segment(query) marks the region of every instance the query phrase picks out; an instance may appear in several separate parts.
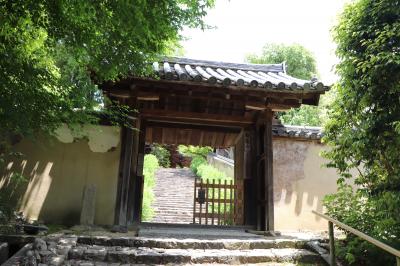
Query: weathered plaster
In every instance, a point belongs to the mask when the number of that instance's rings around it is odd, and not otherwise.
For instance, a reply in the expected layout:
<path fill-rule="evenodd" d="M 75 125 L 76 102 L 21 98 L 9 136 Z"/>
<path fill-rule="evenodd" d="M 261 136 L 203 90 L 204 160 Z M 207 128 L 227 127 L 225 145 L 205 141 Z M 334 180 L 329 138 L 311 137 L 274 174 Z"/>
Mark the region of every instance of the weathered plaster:
<path fill-rule="evenodd" d="M 65 124 L 56 130 L 56 136 L 59 141 L 63 143 L 71 143 L 76 140 L 84 138 L 88 139 L 88 143 L 89 147 L 92 152 L 106 152 L 113 148 L 117 147 L 119 143 L 120 137 L 120 131 L 119 127 L 115 127 L 107 126 L 109 127 L 94 125 L 85 125 L 80 128 L 71 129 Z"/>
<path fill-rule="evenodd" d="M 327 161 L 320 156 L 321 151 L 327 149 L 324 145 L 314 142 L 287 140 L 280 140 L 285 143 L 274 142 L 274 159 L 279 159 L 280 163 L 274 161 L 274 175 L 275 220 L 276 230 L 327 230 L 327 222 L 321 219 L 312 213 L 312 210 L 323 211 L 322 201 L 325 195 L 336 192 L 337 187 L 336 183 L 337 175 L 336 170 L 322 167 Z"/>
<path fill-rule="evenodd" d="M 88 133 L 89 138 L 76 138 L 71 142 L 68 131 L 60 136 L 66 143 L 53 139 L 39 139 L 34 142 L 24 139 L 13 147 L 24 155 L 24 160 L 16 159 L 9 162 L 0 177 L 0 190 L 9 192 L 13 203 L 31 220 L 41 220 L 47 223 L 70 224 L 78 224 L 82 205 L 82 198 L 84 187 L 89 184 L 95 185 L 98 191 L 95 201 L 95 224 L 113 224 L 118 177 L 120 146 L 115 139 L 120 130 L 111 127 L 100 126 L 84 128 Z M 28 179 L 27 183 L 17 186 L 10 182 L 10 176 L 14 173 L 21 173 Z M 110 150 L 110 146 L 116 148 Z"/>
<path fill-rule="evenodd" d="M 274 186 L 274 201 L 280 201 L 282 192 L 285 191 L 287 196 L 293 192 L 293 184 L 297 181 L 305 178 L 304 167 L 304 162 L 306 158 L 308 149 L 311 143 L 302 141 L 292 141 L 289 139 L 284 140 L 278 139 L 273 141 L 273 164 Z"/>

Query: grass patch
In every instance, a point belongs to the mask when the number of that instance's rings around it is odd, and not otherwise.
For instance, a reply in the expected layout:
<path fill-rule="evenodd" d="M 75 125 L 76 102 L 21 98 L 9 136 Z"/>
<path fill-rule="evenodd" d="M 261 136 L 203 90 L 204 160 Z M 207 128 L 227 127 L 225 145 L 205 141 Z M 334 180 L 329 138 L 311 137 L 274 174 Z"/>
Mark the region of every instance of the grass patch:
<path fill-rule="evenodd" d="M 154 194 L 153 189 L 155 185 L 155 173 L 160 166 L 158 160 L 156 156 L 151 154 L 147 154 L 144 158 L 144 166 L 143 170 L 144 178 L 144 186 L 142 212 L 142 221 L 150 221 L 154 216 L 154 209 L 152 208 L 152 204 L 154 201 Z"/>

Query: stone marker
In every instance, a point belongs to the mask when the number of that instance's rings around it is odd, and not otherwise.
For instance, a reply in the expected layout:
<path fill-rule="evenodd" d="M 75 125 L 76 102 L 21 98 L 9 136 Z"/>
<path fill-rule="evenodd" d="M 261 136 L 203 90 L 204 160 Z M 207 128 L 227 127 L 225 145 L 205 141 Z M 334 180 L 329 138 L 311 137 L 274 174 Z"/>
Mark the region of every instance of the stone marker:
<path fill-rule="evenodd" d="M 4 262 L 8 260 L 9 251 L 8 244 L 6 243 L 0 243 L 0 265 L 4 263 Z"/>
<path fill-rule="evenodd" d="M 80 224 L 83 225 L 93 225 L 94 223 L 95 214 L 96 194 L 96 186 L 92 184 L 85 186 L 83 196 L 82 202 L 82 206 L 80 220 Z"/>

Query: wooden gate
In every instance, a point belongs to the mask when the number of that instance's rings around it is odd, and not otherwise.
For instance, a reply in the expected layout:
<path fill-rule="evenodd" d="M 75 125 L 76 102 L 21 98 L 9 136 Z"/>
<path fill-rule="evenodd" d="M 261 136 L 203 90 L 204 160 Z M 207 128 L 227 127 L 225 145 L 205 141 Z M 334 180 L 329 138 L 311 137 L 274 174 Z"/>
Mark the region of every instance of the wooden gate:
<path fill-rule="evenodd" d="M 194 193 L 193 216 L 193 224 L 218 225 L 240 225 L 243 223 L 242 204 L 242 183 L 237 182 L 236 185 L 233 180 L 208 179 L 204 180 L 196 177 L 194 184 Z"/>

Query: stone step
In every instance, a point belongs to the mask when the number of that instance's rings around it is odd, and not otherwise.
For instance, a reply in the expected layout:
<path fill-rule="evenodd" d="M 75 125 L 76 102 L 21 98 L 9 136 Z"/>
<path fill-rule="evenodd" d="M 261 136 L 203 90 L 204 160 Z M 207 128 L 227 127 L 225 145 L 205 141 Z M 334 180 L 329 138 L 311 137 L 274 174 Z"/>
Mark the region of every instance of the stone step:
<path fill-rule="evenodd" d="M 194 219 L 192 215 L 174 215 L 170 216 L 162 214 L 158 214 L 157 217 L 153 218 L 152 221 L 161 220 L 170 220 L 178 222 L 183 219 L 186 220 Z"/>
<path fill-rule="evenodd" d="M 66 261 L 67 265 L 75 266 L 146 266 L 143 264 L 137 264 L 113 263 L 99 262 L 95 262 L 83 260 L 68 260 L 70 261 Z M 275 262 L 266 262 L 264 263 L 254 263 L 246 264 L 246 266 L 297 266 L 301 265 L 304 266 L 304 264 L 300 263 L 301 264 L 295 263 L 289 263 L 285 262 L 281 263 Z M 208 263 L 206 264 L 196 264 L 190 263 L 188 264 L 179 264 L 184 266 L 209 265 Z M 316 266 L 324 266 L 327 264 L 318 263 L 314 263 L 311 265 Z M 228 264 L 225 264 L 213 263 L 212 266 L 223 266 Z M 172 264 L 167 264 L 170 265 Z"/>
<path fill-rule="evenodd" d="M 184 264 L 188 263 L 203 264 L 207 263 L 236 264 L 261 263 L 266 262 L 294 262 L 309 263 L 322 262 L 321 257 L 315 253 L 304 249 L 293 249 L 289 248 L 281 249 L 262 249 L 242 250 L 210 249 L 212 250 L 196 249 L 172 249 L 150 248 L 109 247 L 83 246 L 72 247 L 67 256 L 68 260 L 85 260 L 112 263 L 128 263 L 151 264 Z"/>
<path fill-rule="evenodd" d="M 92 236 L 78 236 L 77 243 L 86 245 L 109 246 L 136 247 L 154 248 L 173 249 L 220 249 L 235 250 L 244 249 L 248 250 L 253 249 L 269 249 L 292 248 L 299 248 L 301 249 L 306 247 L 307 241 L 298 239 L 225 239 L 221 240 L 217 239 L 192 239 L 188 238 L 184 239 L 164 238 L 124 237 L 108 237 L 104 236 L 100 237 Z"/>
<path fill-rule="evenodd" d="M 189 205 L 179 206 L 171 204 L 167 204 L 160 206 L 154 205 L 153 207 L 157 209 L 164 210 L 181 210 L 192 211 L 193 207 L 193 205 Z"/>
<path fill-rule="evenodd" d="M 174 222 L 176 222 L 175 221 L 179 223 L 179 221 L 186 220 L 192 220 L 193 218 L 193 216 L 191 215 L 185 215 L 187 216 L 179 215 L 175 215 L 171 216 L 160 214 L 158 214 L 157 217 L 152 219 L 152 222 L 155 223 L 156 223 L 157 220 L 170 220 Z"/>
<path fill-rule="evenodd" d="M 164 214 L 168 216 L 175 216 L 179 214 L 183 215 L 185 215 L 183 216 L 188 215 L 192 216 L 193 214 L 194 213 L 189 211 L 183 210 L 175 210 L 171 211 L 163 210 L 155 210 L 155 213 L 160 214 Z"/>

